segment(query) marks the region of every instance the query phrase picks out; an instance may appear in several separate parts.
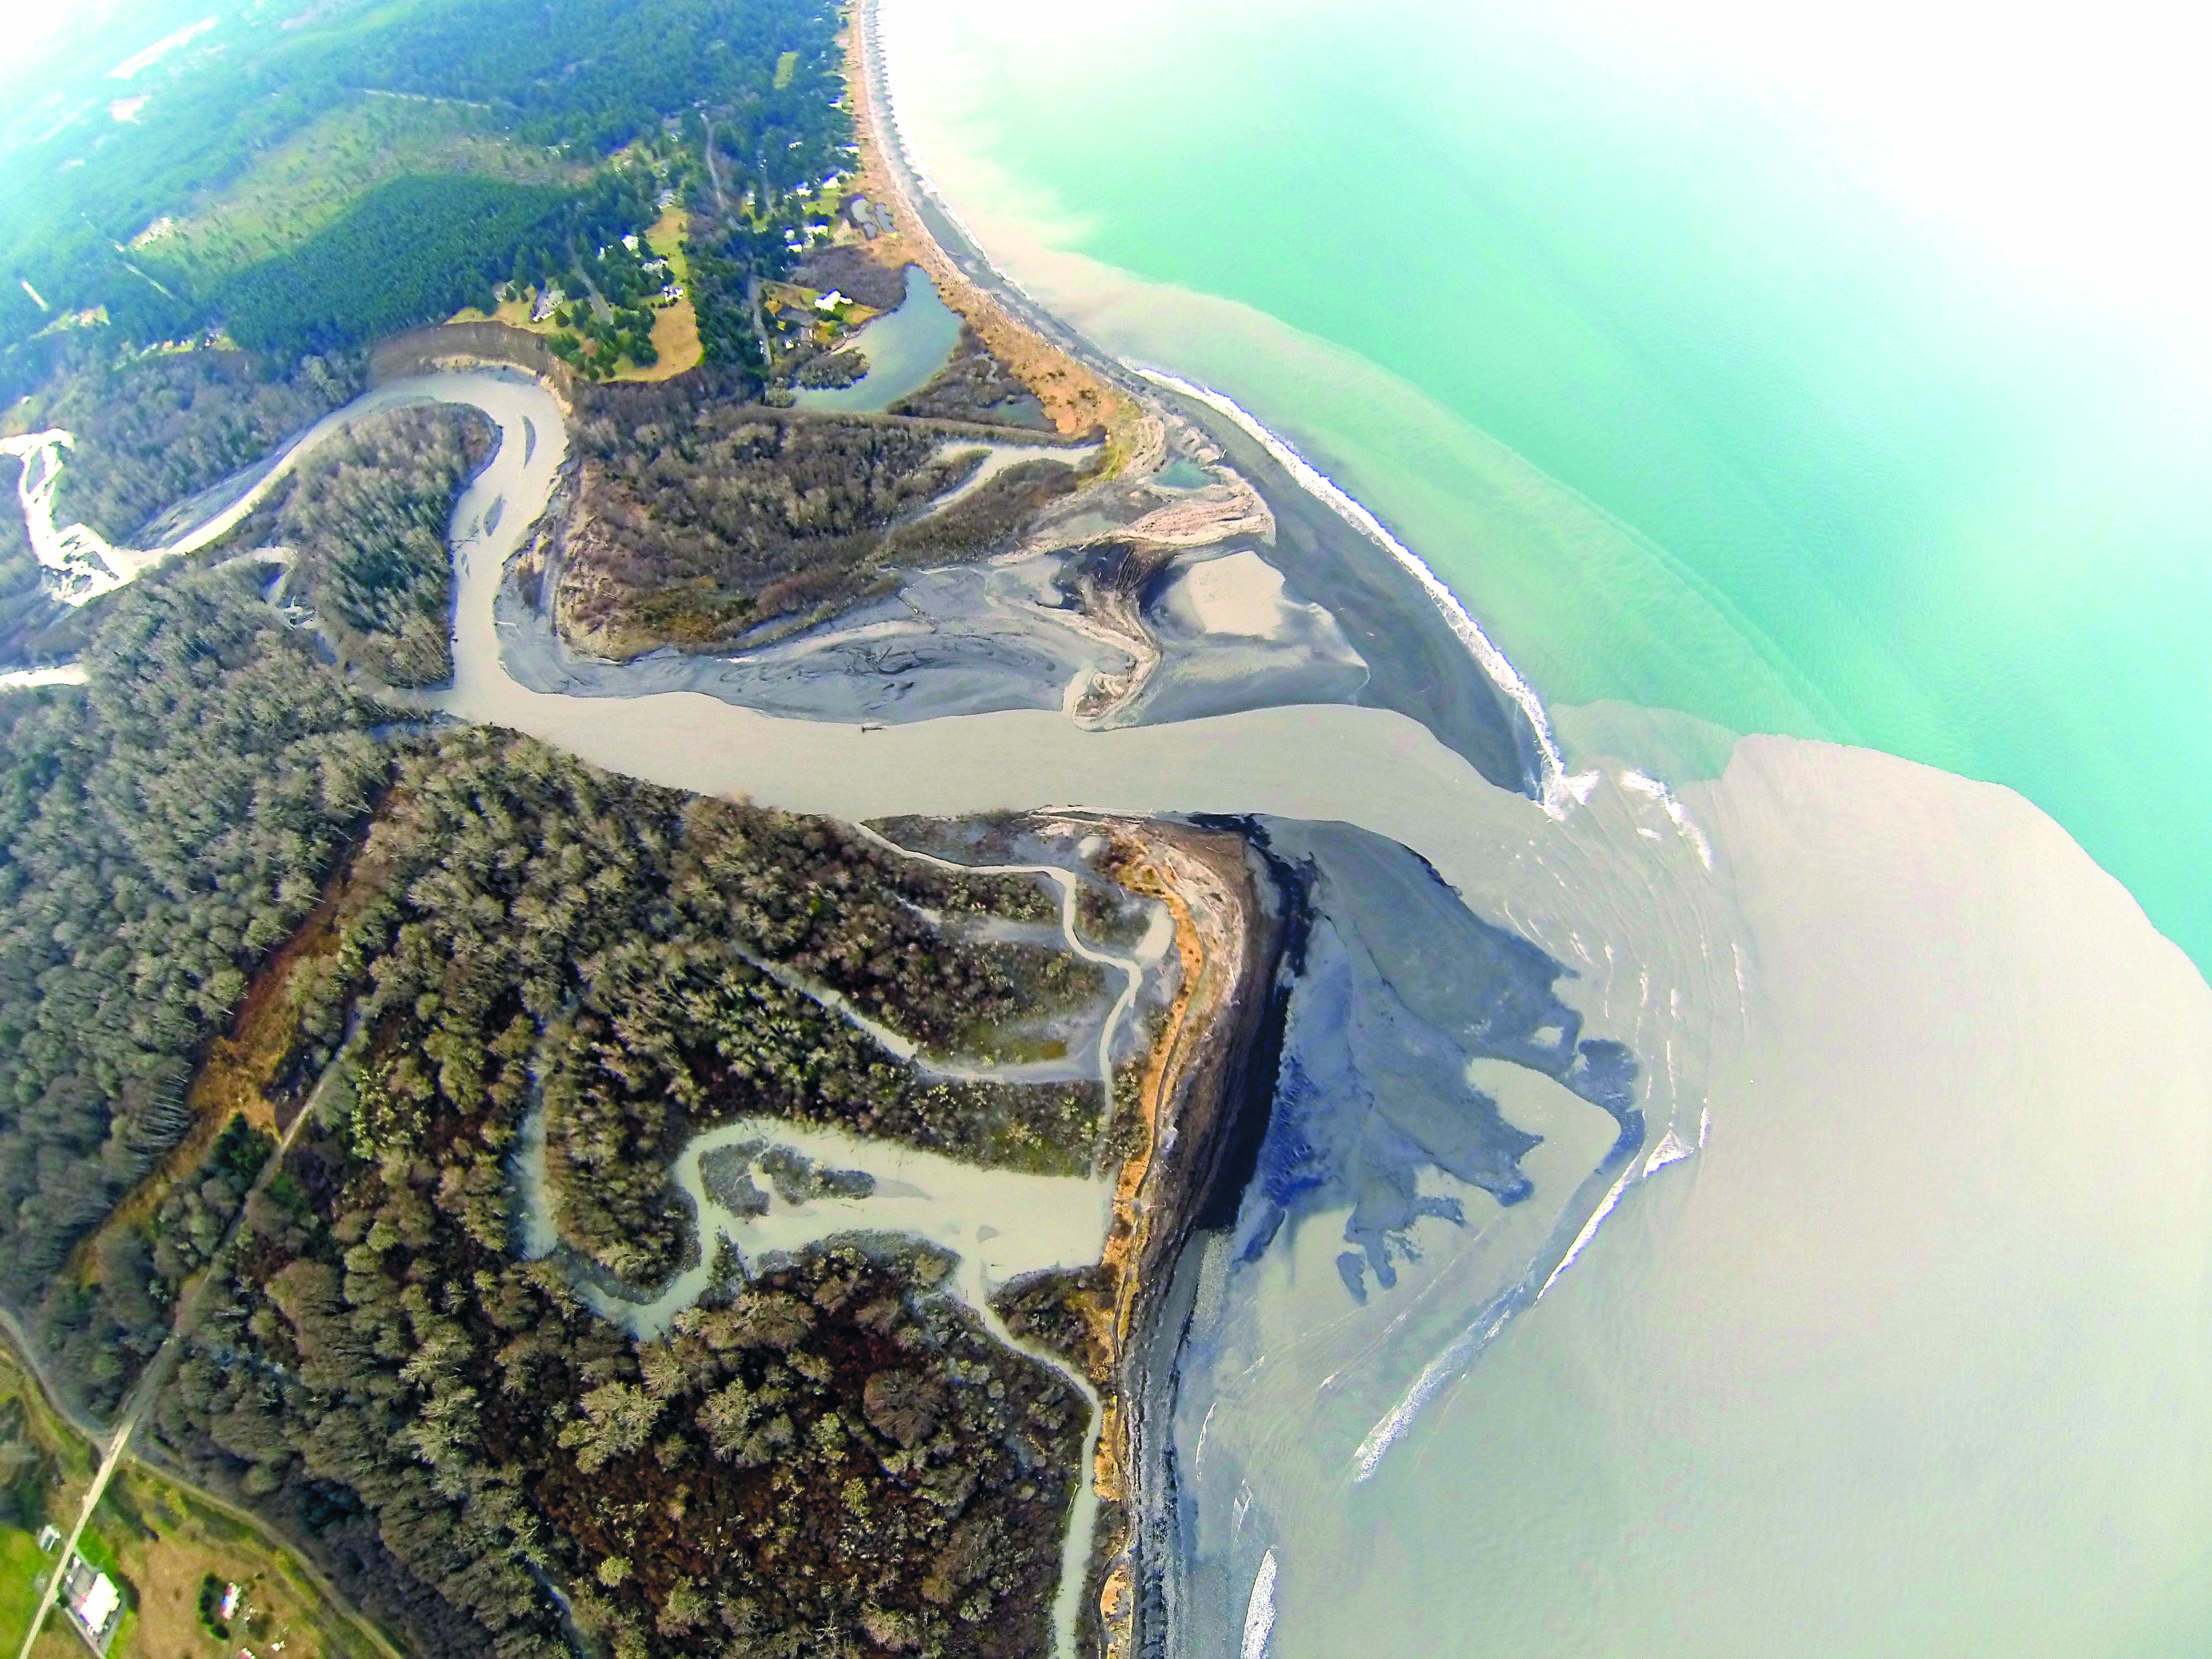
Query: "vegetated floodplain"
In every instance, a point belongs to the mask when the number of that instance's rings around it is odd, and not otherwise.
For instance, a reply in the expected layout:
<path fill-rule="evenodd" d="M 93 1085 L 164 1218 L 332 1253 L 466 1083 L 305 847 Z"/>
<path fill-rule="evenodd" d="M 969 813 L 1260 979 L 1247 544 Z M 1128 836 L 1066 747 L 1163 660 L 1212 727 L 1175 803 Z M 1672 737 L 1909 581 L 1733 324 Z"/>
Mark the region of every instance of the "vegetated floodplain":
<path fill-rule="evenodd" d="M 161 1652 L 348 1649 L 284 1568 L 242 1557 L 226 1504 L 264 1516 L 418 1655 L 550 1655 L 578 1628 L 627 1659 L 836 1626 L 884 1649 L 1012 1657 L 1046 1645 L 1091 1409 L 1079 1382 L 996 1340 L 937 1252 L 878 1237 L 832 1240 L 748 1268 L 714 1257 L 708 1289 L 653 1342 L 590 1311 L 572 1287 L 648 1298 L 698 1246 L 666 1168 L 690 1135 L 737 1116 L 808 1122 L 1091 1187 L 1111 1091 L 1065 1051 L 1112 1000 L 1098 965 L 1055 944 L 1057 896 L 1030 875 L 969 875 L 908 859 L 839 824 L 632 784 L 499 732 L 424 732 L 382 687 L 442 677 L 453 582 L 441 533 L 477 453 L 449 415 L 404 410 L 329 440 L 216 544 L 68 613 L 82 683 L 9 690 L 0 718 L 0 1281 L 72 1413 L 113 1413 L 190 1307 L 179 1367 L 142 1422 L 142 1449 L 198 1486 L 127 1468 L 86 1536 L 132 1602 L 123 1641 Z M 58 128 L 0 183 L 0 391 L 36 392 L 9 416 L 72 433 L 63 510 L 123 546 L 161 547 L 362 381 L 364 345 L 397 330 L 561 289 L 580 380 L 713 369 L 670 398 L 714 397 L 763 422 L 745 453 L 780 453 L 732 495 L 763 521 L 740 593 L 802 613 L 847 551 L 866 565 L 899 529 L 875 484 L 917 510 L 961 475 L 933 422 L 834 423 L 784 449 L 788 414 L 758 406 L 769 366 L 750 295 L 836 235 L 834 176 L 854 165 L 833 11 L 785 0 L 494 0 L 465 11 L 407 1 L 262 35 L 226 26 L 134 87 L 133 119 Z M 511 1152 L 527 1113 L 544 1129 L 552 1255 L 516 1256 Z M 1034 479 L 964 501 L 945 550 L 1012 530 L 1036 495 Z M 40 639 L 35 562 L 14 525 L 0 550 Z"/>
<path fill-rule="evenodd" d="M 532 1565 L 556 1567 L 588 1625 L 641 1653 L 677 1653 L 712 1622 L 764 1635 L 833 1619 L 933 1638 L 949 1652 L 1033 1650 L 1050 1599 L 1085 1403 L 1048 1370 L 996 1346 L 942 1286 L 948 1263 L 876 1245 L 811 1253 L 746 1285 L 732 1272 L 663 1340 L 641 1345 L 562 1291 L 566 1273 L 642 1289 L 681 1265 L 691 1226 L 667 1190 L 668 1160 L 698 1127 L 751 1115 L 832 1125 L 1000 1164 L 1073 1173 L 1087 1169 L 1103 1105 L 1094 1085 L 940 1083 L 914 1073 L 797 981 L 817 984 L 932 1053 L 957 1048 L 973 1018 L 1097 990 L 1079 972 L 1066 987 L 957 918 L 1047 922 L 1057 907 L 1032 878 L 965 875 L 901 858 L 832 823 L 687 797 L 601 774 L 527 740 L 470 731 L 405 756 L 356 867 L 374 888 L 340 906 L 339 940 L 300 1007 L 302 1070 L 337 1060 L 349 1080 L 246 1217 L 255 1241 L 210 1320 L 224 1336 L 194 1346 L 159 1407 L 160 1434 L 208 1480 L 307 1526 L 319 1513 L 344 1583 L 430 1651 L 540 1651 L 554 1631 Z M 543 1099 L 556 1255 L 520 1261 L 507 1158 L 534 1094 Z M 674 1503 L 686 1527 L 653 1523 Z"/>
<path fill-rule="evenodd" d="M 36 393 L 21 413 L 26 425 L 67 429 L 76 440 L 56 494 L 57 523 L 82 521 L 117 544 L 136 538 L 162 510 L 255 465 L 288 437 L 362 390 L 362 365 L 357 353 L 281 365 L 235 350 L 201 349 L 111 357 L 88 343 L 80 360 Z"/>
<path fill-rule="evenodd" d="M 588 393 L 576 434 L 581 508 L 555 602 L 568 637 L 604 654 L 626 656 L 669 642 L 690 649 L 775 637 L 843 609 L 893 566 L 955 562 L 1005 550 L 1037 510 L 1077 488 L 1078 465 L 1048 458 L 1004 472 L 943 512 L 927 509 L 975 468 L 978 453 L 951 440 L 942 425 L 918 418 L 799 414 L 732 400 L 715 381 L 692 379 L 663 386 L 599 388 Z"/>

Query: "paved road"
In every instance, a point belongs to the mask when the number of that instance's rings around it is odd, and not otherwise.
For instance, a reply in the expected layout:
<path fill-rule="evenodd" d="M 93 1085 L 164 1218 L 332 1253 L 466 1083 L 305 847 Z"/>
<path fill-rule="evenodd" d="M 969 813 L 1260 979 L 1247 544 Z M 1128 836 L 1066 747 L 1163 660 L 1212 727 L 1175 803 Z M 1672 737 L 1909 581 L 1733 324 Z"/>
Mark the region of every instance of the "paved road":
<path fill-rule="evenodd" d="M 58 1597 L 64 1567 L 72 1556 L 114 1473 L 126 1456 L 134 1433 L 181 1352 L 211 1286 L 221 1282 L 227 1257 L 243 1224 L 247 1201 L 242 1201 L 206 1267 L 188 1289 L 178 1310 L 170 1334 L 133 1387 L 113 1427 L 104 1434 L 59 1405 L 61 1396 L 34 1356 L 35 1351 L 13 1316 L 4 1316 L 6 1328 L 40 1387 L 70 1421 L 101 1448 L 101 1460 L 61 1550 L 17 1657 L 27 1659 Z M 246 1198 L 261 1191 L 278 1171 L 295 1139 L 315 1111 L 337 1065 L 329 1069 L 264 1164 Z"/>

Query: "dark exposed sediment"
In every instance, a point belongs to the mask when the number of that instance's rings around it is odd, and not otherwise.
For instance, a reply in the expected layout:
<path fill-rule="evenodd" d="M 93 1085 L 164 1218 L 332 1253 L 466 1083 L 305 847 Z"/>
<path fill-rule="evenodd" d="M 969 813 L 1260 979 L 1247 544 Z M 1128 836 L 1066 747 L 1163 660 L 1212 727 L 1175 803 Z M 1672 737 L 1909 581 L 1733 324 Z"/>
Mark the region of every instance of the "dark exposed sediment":
<path fill-rule="evenodd" d="M 1111 1395 L 1099 1468 L 1101 1494 L 1125 1526 L 1118 1548 L 1099 1550 L 1085 1602 L 1101 1615 L 1091 1627 L 1101 1655 L 1128 1655 L 1154 1622 L 1146 1611 L 1174 1534 L 1153 1486 L 1170 1451 L 1162 1389 L 1181 1322 L 1176 1305 L 1178 1265 L 1202 1219 L 1222 1207 L 1222 1192 L 1240 1190 L 1249 1173 L 1250 1123 L 1266 1121 L 1281 1028 L 1283 967 L 1299 932 L 1300 896 L 1234 825 L 1152 823 L 1141 831 L 1146 859 L 1175 908 L 1187 983 L 1146 1082 L 1148 1145 L 1125 1169 L 1106 1259 L 1117 1271 Z M 1124 878 L 1139 884 L 1146 873 L 1125 867 Z"/>
<path fill-rule="evenodd" d="M 1277 517 L 1278 538 L 1267 556 L 1303 594 L 1333 614 L 1370 671 L 1366 684 L 1351 701 L 1401 712 L 1423 724 L 1495 785 L 1534 795 L 1540 787 L 1538 742 L 1525 716 L 1481 671 L 1436 604 L 1391 555 L 1302 487 L 1244 431 L 1204 407 L 1139 378 L 1117 359 L 1039 306 L 1004 277 L 912 171 L 886 123 L 879 132 L 872 121 L 867 138 L 881 149 L 884 170 L 942 257 L 1000 312 L 1141 407 L 1166 410 L 1206 434 L 1260 493 Z M 872 0 L 860 0 L 857 10 L 864 48 L 856 52 L 866 83 L 860 90 L 876 106 L 889 107 L 880 57 L 866 43 L 872 35 Z"/>

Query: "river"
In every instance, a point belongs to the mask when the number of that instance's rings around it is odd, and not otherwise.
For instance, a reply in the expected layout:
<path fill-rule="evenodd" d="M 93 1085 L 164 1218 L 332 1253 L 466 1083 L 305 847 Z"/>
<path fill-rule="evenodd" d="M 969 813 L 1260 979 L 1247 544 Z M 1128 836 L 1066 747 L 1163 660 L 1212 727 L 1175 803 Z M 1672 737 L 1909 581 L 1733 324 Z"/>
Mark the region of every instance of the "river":
<path fill-rule="evenodd" d="M 501 428 L 501 450 L 456 507 L 455 681 L 435 702 L 659 783 L 858 819 L 1068 805 L 1131 813 L 1201 811 L 1354 825 L 1414 850 L 1484 919 L 1538 946 L 1571 975 L 1556 989 L 1588 1030 L 1635 1053 L 1643 1147 L 1627 1169 L 1593 1183 L 1616 1142 L 1612 1123 L 1547 1078 L 1516 1066 L 1468 1067 L 1516 1125 L 1540 1134 L 1517 1205 L 1425 1173 L 1422 1194 L 1460 1200 L 1465 1220 L 1419 1219 L 1393 1288 L 1348 1294 L 1329 1218 L 1306 1218 L 1249 1262 L 1205 1244 L 1185 1264 L 1193 1309 L 1172 1428 L 1186 1501 L 1174 1598 L 1180 1652 L 1553 1654 L 2170 1653 L 2212 1627 L 2212 990 L 2060 829 L 2012 793 L 1866 751 L 1777 737 L 1735 744 L 1718 777 L 1668 789 L 1628 764 L 1588 753 L 1565 811 L 1493 787 L 1414 720 L 1384 709 L 1317 705 L 1098 732 L 1045 710 L 946 718 L 880 729 L 770 717 L 697 693 L 573 697 L 528 690 L 504 672 L 495 597 L 567 450 L 558 407 L 521 377 L 481 370 L 381 386 L 348 413 L 433 398 L 473 404 Z"/>
<path fill-rule="evenodd" d="M 1206 811 L 1354 823 L 1415 849 L 1480 913 L 1538 944 L 1578 975 L 1562 992 L 1598 1030 L 1638 1053 L 1650 1145 L 1705 1146 L 1623 1199 L 1573 1267 L 1460 1375 L 1429 1373 L 1576 1207 L 1609 1134 L 1536 1079 L 1507 1105 L 1549 1135 L 1533 1202 L 1462 1227 L 1422 1222 L 1419 1269 L 1358 1308 L 1328 1267 L 1326 1229 L 1306 1227 L 1250 1269 L 1217 1268 L 1177 1420 L 1194 1507 L 1182 1650 L 1218 1653 L 1237 1641 L 1260 1562 L 1273 1553 L 1273 1651 L 1419 1653 L 1481 1630 L 1490 1652 L 1593 1651 L 1789 1652 L 1792 1630 L 1841 1632 L 1832 1651 L 2160 1652 L 2158 1633 L 2212 1630 L 2212 1588 L 2192 1568 L 2212 1544 L 2212 1358 L 2204 1287 L 2212 1211 L 2212 994 L 2188 960 L 2054 823 L 2011 793 L 1863 750 L 1778 738 L 1736 744 L 1720 778 L 1667 793 L 1626 765 L 1600 766 L 1583 804 L 1562 817 L 1488 783 L 1412 720 L 1376 708 L 1301 707 L 1121 732 L 1085 732 L 1045 711 L 952 718 L 878 731 L 769 718 L 696 694 L 580 700 L 526 692 L 501 672 L 491 610 L 496 572 L 559 464 L 560 426 L 519 382 L 450 377 L 381 395 L 466 395 L 508 428 L 534 409 L 535 453 L 509 445 L 464 501 L 453 713 L 524 728 L 603 764 L 673 785 L 856 817 L 1073 804 L 1118 811 Z M 1362 1478 L 1360 1450 L 1425 1378 L 1427 1411 Z"/>

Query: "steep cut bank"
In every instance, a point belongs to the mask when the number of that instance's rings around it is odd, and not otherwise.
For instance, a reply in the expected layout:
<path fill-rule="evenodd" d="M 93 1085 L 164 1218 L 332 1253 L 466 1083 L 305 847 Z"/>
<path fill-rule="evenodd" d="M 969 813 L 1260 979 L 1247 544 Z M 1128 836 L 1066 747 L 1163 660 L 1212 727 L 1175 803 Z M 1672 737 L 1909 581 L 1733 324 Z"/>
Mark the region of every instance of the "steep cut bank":
<path fill-rule="evenodd" d="M 1269 1031 L 1279 1022 L 1279 998 L 1272 994 L 1292 930 L 1294 894 L 1236 829 L 1133 823 L 1117 872 L 1132 890 L 1157 894 L 1173 914 L 1184 982 L 1138 1083 L 1137 1103 L 1145 1137 L 1121 1170 L 1106 1251 L 1107 1393 L 1095 1480 L 1111 1524 L 1102 1524 L 1085 1598 L 1086 1650 L 1100 1656 L 1127 1656 L 1138 1630 L 1138 1589 L 1158 1570 L 1148 1557 L 1172 1542 L 1164 1517 L 1150 1510 L 1138 1486 L 1169 1425 L 1152 1411 L 1153 1360 L 1175 1267 L 1196 1226 L 1243 1181 L 1238 1157 L 1255 1121 L 1264 1127 L 1274 1082 Z"/>

